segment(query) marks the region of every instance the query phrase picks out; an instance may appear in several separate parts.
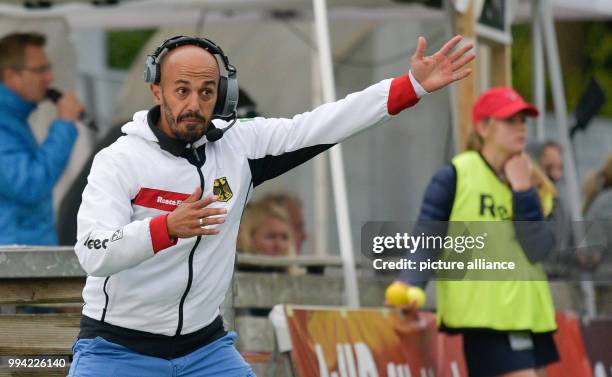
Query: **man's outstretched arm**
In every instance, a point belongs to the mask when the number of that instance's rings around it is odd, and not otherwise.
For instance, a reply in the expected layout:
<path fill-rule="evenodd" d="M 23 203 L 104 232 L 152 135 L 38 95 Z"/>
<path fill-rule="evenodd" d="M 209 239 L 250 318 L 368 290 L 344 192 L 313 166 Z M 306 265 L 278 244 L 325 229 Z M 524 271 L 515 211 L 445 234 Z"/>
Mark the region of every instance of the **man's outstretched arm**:
<path fill-rule="evenodd" d="M 337 143 L 369 127 L 382 123 L 403 110 L 417 104 L 421 95 L 435 91 L 469 75 L 472 70 L 464 67 L 475 57 L 471 51 L 473 45 L 469 43 L 460 48 L 456 48 L 463 37 L 457 36 L 450 40 L 437 52 L 430 56 L 425 56 L 425 39 L 420 36 L 416 50 L 411 60 L 409 74 L 393 79 L 384 80 L 359 92 L 353 93 L 336 102 L 324 104 L 309 112 L 299 114 L 290 119 L 271 119 L 257 118 L 239 123 L 234 130 L 241 132 L 228 132 L 228 139 L 235 138 L 248 158 L 255 186 L 266 180 L 277 176 L 306 161 Z"/>

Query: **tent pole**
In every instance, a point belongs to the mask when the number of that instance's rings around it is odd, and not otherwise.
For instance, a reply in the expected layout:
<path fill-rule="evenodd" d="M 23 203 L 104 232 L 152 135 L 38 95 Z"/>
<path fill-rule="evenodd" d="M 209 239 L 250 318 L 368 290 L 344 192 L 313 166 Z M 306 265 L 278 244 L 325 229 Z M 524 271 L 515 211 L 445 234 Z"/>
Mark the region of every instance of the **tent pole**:
<path fill-rule="evenodd" d="M 540 12 L 544 42 L 554 104 L 556 120 L 559 136 L 559 141 L 563 149 L 565 172 L 567 178 L 568 196 L 573 223 L 573 229 L 575 245 L 579 246 L 584 237 L 580 200 L 576 169 L 569 137 L 568 118 L 560 63 L 550 0 L 540 0 Z M 596 310 L 595 291 L 593 281 L 589 281 L 590 275 L 582 276 L 581 287 L 584 296 L 585 312 L 587 318 L 592 318 L 596 316 Z"/>
<path fill-rule="evenodd" d="M 536 107 L 541 111 L 542 116 L 535 118 L 536 128 L 536 138 L 538 142 L 544 142 L 546 137 L 545 128 L 545 122 L 546 104 L 544 82 L 545 78 L 544 65 L 544 58 L 543 53 L 540 8 L 539 0 L 533 0 L 531 4 L 532 16 L 531 32 L 532 52 L 532 97 Z"/>
<path fill-rule="evenodd" d="M 313 245 L 314 255 L 322 257 L 328 255 L 329 206 L 329 199 L 327 193 L 329 185 L 327 171 L 327 164 L 328 156 L 326 152 L 317 156 L 313 162 L 313 174 L 312 187 L 314 199 L 314 224 Z M 312 107 L 314 108 L 322 104 L 321 91 L 322 91 L 320 79 L 321 72 L 318 51 L 313 49 L 311 57 L 311 64 L 312 68 L 311 73 Z M 314 32 L 315 24 L 312 23 L 312 28 Z"/>
<path fill-rule="evenodd" d="M 349 212 L 341 146 L 337 145 L 330 150 L 330 159 L 332 183 L 333 188 L 341 256 L 343 265 L 346 305 L 352 307 L 359 307 L 359 301 L 358 289 L 351 233 Z M 324 102 L 333 102 L 336 98 L 328 24 L 326 0 L 313 0 L 315 24 L 316 39 L 320 61 L 321 81 Z"/>
<path fill-rule="evenodd" d="M 450 117 L 452 136 L 452 151 L 444 151 L 452 156 L 460 152 L 459 120 L 458 107 L 458 102 L 457 98 L 458 94 L 457 85 L 449 85 L 449 95 Z M 456 33 L 456 27 L 455 23 L 456 19 L 454 6 L 450 0 L 444 0 L 443 4 L 443 8 L 446 14 L 446 31 L 448 39 L 452 38 Z"/>

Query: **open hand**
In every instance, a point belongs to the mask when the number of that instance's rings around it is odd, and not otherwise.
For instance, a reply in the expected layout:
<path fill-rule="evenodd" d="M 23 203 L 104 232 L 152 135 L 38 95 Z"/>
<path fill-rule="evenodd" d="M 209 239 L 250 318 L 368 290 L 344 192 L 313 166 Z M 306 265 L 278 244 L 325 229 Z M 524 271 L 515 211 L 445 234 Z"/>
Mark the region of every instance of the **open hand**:
<path fill-rule="evenodd" d="M 218 200 L 216 196 L 210 196 L 200 199 L 201 191 L 200 187 L 197 187 L 194 192 L 173 211 L 167 216 L 167 226 L 170 237 L 187 238 L 197 236 L 218 234 L 219 230 L 211 228 L 207 228 L 208 225 L 221 224 L 225 222 L 225 216 L 217 216 L 226 214 L 226 209 L 222 208 L 207 208 L 213 203 Z"/>
<path fill-rule="evenodd" d="M 412 57 L 410 67 L 413 76 L 427 92 L 432 92 L 441 88 L 455 81 L 461 80 L 469 75 L 473 71 L 469 68 L 464 68 L 467 64 L 475 58 L 475 53 L 469 51 L 475 46 L 471 43 L 467 43 L 456 51 L 452 51 L 464 37 L 457 35 L 451 39 L 437 52 L 430 56 L 425 56 L 426 50 L 426 41 L 424 37 L 419 37 L 417 47 L 415 53 Z"/>

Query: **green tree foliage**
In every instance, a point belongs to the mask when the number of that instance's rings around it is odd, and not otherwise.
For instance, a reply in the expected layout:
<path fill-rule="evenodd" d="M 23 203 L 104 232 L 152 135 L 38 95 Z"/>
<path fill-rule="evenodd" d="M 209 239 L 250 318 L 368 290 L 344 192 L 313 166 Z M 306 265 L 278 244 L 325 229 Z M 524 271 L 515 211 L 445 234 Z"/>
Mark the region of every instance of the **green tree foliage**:
<path fill-rule="evenodd" d="M 110 31 L 106 33 L 106 40 L 108 55 L 107 65 L 111 68 L 118 69 L 129 69 L 134 60 L 142 48 L 153 34 L 156 30 L 134 30 L 132 31 Z"/>
<path fill-rule="evenodd" d="M 603 88 L 608 100 L 599 115 L 612 117 L 612 23 L 600 22 L 588 22 L 572 23 L 558 22 L 556 26 L 558 37 L 558 43 L 564 81 L 565 94 L 567 99 L 568 111 L 573 111 L 591 78 L 595 78 Z M 513 87 L 527 98 L 532 99 L 532 68 L 530 24 L 513 25 L 512 67 Z M 552 99 L 548 77 L 546 77 L 547 106 L 552 109 Z"/>

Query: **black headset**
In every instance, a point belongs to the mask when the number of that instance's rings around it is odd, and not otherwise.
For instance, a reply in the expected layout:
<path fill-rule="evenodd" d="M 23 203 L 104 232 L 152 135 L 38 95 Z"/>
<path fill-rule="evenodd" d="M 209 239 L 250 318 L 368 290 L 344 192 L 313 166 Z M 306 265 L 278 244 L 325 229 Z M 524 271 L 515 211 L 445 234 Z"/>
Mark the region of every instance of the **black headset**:
<path fill-rule="evenodd" d="M 148 55 L 145 63 L 144 78 L 145 82 L 155 84 L 159 84 L 161 75 L 160 59 L 164 52 L 168 51 L 183 45 L 193 45 L 198 46 L 219 57 L 223 63 L 227 74 L 220 74 L 217 100 L 213 112 L 213 118 L 234 118 L 230 125 L 222 129 L 217 129 L 211 122 L 206 133 L 207 140 L 213 142 L 222 138 L 224 132 L 233 126 L 236 121 L 236 112 L 239 96 L 239 90 L 237 76 L 237 69 L 229 63 L 229 60 L 220 47 L 208 39 L 185 36 L 175 36 L 164 41 L 153 53 Z"/>

